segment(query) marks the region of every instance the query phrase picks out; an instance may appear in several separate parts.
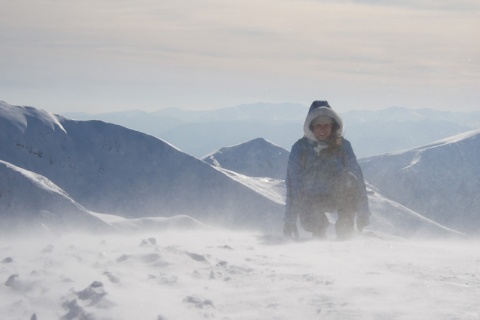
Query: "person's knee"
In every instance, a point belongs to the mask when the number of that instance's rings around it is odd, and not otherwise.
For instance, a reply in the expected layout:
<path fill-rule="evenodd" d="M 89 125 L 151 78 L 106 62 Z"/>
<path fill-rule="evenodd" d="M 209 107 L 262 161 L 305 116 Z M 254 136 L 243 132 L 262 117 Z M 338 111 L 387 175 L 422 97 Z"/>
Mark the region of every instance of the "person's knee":
<path fill-rule="evenodd" d="M 357 177 L 351 172 L 344 171 L 340 176 L 337 182 L 336 186 L 337 191 L 341 193 L 350 194 L 355 192 L 359 189 L 358 188 L 359 183 Z"/>
<path fill-rule="evenodd" d="M 337 208 L 340 211 L 355 211 L 358 202 L 359 196 L 359 185 L 358 181 L 356 177 L 353 173 L 347 172 L 340 177 L 337 183 L 335 196 Z"/>
<path fill-rule="evenodd" d="M 311 212 L 300 215 L 300 224 L 303 229 L 308 232 L 315 232 L 319 230 L 325 229 L 327 228 L 329 223 L 325 213 L 312 213 Z"/>

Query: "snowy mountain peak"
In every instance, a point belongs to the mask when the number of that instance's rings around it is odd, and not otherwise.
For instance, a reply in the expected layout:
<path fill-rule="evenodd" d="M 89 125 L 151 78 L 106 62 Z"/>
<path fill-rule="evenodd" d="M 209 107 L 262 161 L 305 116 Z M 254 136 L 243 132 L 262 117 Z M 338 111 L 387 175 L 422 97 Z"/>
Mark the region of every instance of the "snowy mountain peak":
<path fill-rule="evenodd" d="M 202 160 L 214 166 L 234 171 L 248 176 L 257 177 L 268 177 L 276 179 L 284 179 L 285 177 L 289 153 L 288 151 L 262 138 L 257 138 L 235 146 L 221 148 L 218 151 L 206 156 Z"/>

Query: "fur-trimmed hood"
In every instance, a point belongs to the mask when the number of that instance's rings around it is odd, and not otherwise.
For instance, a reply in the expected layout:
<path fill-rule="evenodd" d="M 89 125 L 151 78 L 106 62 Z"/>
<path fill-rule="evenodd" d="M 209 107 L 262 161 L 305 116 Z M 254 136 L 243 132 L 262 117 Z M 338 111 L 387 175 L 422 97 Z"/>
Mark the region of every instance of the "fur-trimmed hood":
<path fill-rule="evenodd" d="M 343 122 L 340 116 L 333 110 L 331 108 L 325 101 L 325 106 L 315 107 L 315 101 L 310 108 L 309 112 L 305 120 L 304 125 L 304 133 L 307 138 L 314 141 L 318 141 L 317 140 L 311 128 L 311 124 L 314 119 L 320 116 L 327 116 L 331 118 L 335 121 L 337 125 L 337 129 L 331 133 L 338 137 L 342 136 L 343 132 Z"/>

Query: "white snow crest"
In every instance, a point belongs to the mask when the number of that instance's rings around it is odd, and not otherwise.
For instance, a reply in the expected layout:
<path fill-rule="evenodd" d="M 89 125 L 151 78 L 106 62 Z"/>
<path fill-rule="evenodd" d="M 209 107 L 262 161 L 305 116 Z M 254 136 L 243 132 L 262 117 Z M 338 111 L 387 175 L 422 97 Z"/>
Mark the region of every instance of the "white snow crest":
<path fill-rule="evenodd" d="M 60 188 L 47 178 L 41 175 L 24 169 L 16 166 L 10 163 L 0 160 L 0 164 L 10 169 L 19 173 L 28 179 L 34 184 L 38 187 L 48 192 L 60 194 L 65 197 L 72 199 L 65 191 Z"/>
<path fill-rule="evenodd" d="M 217 170 L 228 176 L 234 180 L 251 189 L 276 203 L 284 205 L 285 203 L 285 185 L 284 180 L 280 180 L 266 177 L 252 177 L 248 176 L 229 170 L 220 167 L 212 166 Z"/>
<path fill-rule="evenodd" d="M 21 132 L 25 132 L 28 126 L 29 118 L 35 119 L 40 121 L 46 125 L 54 131 L 56 127 L 66 133 L 66 131 L 58 119 L 57 116 L 50 112 L 44 110 L 31 107 L 14 106 L 10 105 L 6 102 L 0 101 L 0 118 L 5 118 L 21 131 Z"/>

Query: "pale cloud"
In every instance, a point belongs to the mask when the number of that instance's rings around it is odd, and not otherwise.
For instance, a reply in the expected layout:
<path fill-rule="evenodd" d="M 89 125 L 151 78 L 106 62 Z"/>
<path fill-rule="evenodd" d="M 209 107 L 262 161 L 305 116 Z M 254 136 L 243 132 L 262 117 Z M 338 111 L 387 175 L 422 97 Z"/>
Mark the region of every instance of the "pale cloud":
<path fill-rule="evenodd" d="M 190 105 L 197 103 L 199 107 L 226 106 L 244 102 L 265 101 L 293 101 L 305 103 L 322 95 L 332 97 L 347 106 L 363 100 L 362 106 L 385 107 L 394 104 L 436 107 L 442 101 L 461 99 L 468 108 L 478 107 L 480 70 L 480 7 L 476 0 L 403 1 L 399 4 L 383 1 L 248 0 L 244 1 L 204 0 L 167 1 L 139 0 L 134 1 L 90 0 L 70 2 L 54 0 L 16 0 L 4 5 L 0 10 L 0 39 L 3 44 L 0 63 L 5 78 L 0 82 L 0 99 L 12 98 L 29 95 L 28 86 L 32 87 L 32 104 L 41 99 L 53 105 L 57 94 L 63 108 L 69 96 L 80 102 L 83 96 L 90 96 L 89 103 L 107 108 L 107 104 L 123 108 L 180 106 L 186 102 Z"/>

